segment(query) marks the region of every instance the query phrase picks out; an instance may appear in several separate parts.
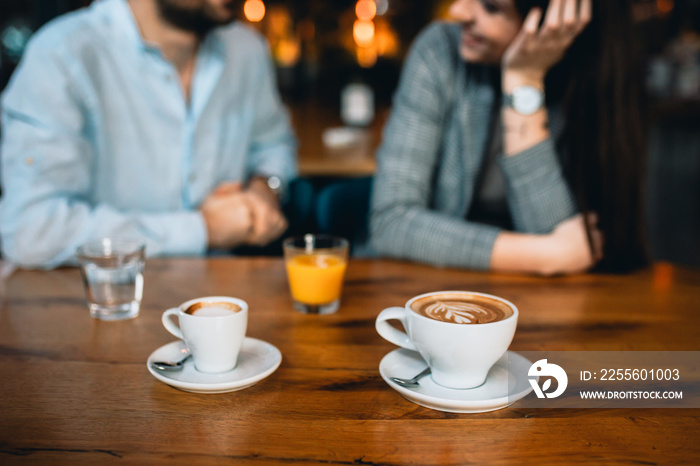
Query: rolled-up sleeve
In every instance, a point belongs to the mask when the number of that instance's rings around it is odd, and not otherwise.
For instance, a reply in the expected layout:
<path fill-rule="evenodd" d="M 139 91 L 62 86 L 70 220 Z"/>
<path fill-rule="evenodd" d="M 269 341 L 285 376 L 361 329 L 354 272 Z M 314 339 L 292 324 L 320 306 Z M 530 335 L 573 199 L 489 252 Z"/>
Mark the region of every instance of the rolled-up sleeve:
<path fill-rule="evenodd" d="M 198 212 L 184 211 L 157 213 L 122 212 L 108 205 L 88 202 L 92 187 L 95 149 L 85 136 L 89 126 L 87 106 L 80 93 L 80 79 L 70 67 L 71 62 L 52 47 L 51 38 L 40 35 L 32 41 L 2 100 L 2 139 L 0 147 L 3 197 L 0 201 L 0 230 L 3 252 L 7 259 L 25 267 L 49 268 L 73 261 L 76 247 L 88 239 L 109 236 L 136 239 L 145 242 L 148 255 L 188 255 L 201 254 L 206 250 L 207 236 L 203 219 Z"/>
<path fill-rule="evenodd" d="M 444 129 L 446 109 L 450 104 L 447 90 L 451 84 L 447 63 L 446 38 L 440 26 L 434 25 L 422 33 L 409 53 L 395 97 L 391 116 L 384 131 L 382 144 L 377 154 L 378 166 L 372 194 L 370 218 L 370 230 L 372 246 L 380 254 L 438 265 L 482 269 L 489 268 L 493 244 L 500 231 L 497 227 L 470 222 L 464 219 L 431 209 L 433 190 L 432 185 Z"/>
<path fill-rule="evenodd" d="M 506 178 L 508 203 L 516 231 L 526 233 L 543 234 L 551 232 L 556 225 L 578 213 L 573 194 L 564 178 L 552 139 L 549 138 L 515 155 L 501 158 L 500 163 Z"/>
<path fill-rule="evenodd" d="M 281 100 L 277 87 L 273 65 L 267 45 L 263 41 L 258 42 L 259 52 L 258 72 L 256 76 L 257 88 L 253 94 L 255 98 L 255 112 L 247 164 L 248 175 L 278 176 L 286 184 L 297 176 L 296 138 L 292 129 L 288 112 Z"/>

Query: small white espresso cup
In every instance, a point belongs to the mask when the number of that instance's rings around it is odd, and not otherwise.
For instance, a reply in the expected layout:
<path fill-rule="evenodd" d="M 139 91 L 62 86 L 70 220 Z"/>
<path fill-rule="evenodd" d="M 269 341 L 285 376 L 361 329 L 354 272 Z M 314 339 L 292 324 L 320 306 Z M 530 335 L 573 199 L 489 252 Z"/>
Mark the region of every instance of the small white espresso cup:
<path fill-rule="evenodd" d="M 375 326 L 378 333 L 389 342 L 407 349 L 419 352 L 431 369 L 431 377 L 437 384 L 454 389 L 465 389 L 474 388 L 483 384 L 491 367 L 496 363 L 507 350 L 513 338 L 516 328 L 518 316 L 518 309 L 507 300 L 494 296 L 481 293 L 462 291 L 442 291 L 419 295 L 409 300 L 404 307 L 393 307 L 385 309 L 378 315 Z M 503 319 L 488 323 L 456 323 L 452 321 L 437 320 L 417 312 L 412 305 L 418 301 L 425 302 L 432 298 L 438 301 L 448 299 L 487 303 L 504 312 Z M 468 305 L 456 310 L 442 309 L 449 316 L 463 322 L 480 315 L 479 311 L 473 312 Z M 390 320 L 400 320 L 407 333 L 402 332 L 387 322 Z"/>
<path fill-rule="evenodd" d="M 198 371 L 206 373 L 218 373 L 230 371 L 236 366 L 240 349 L 246 334 L 248 314 L 248 306 L 246 302 L 237 298 L 218 296 L 193 299 L 184 303 L 178 307 L 166 310 L 163 314 L 162 321 L 165 328 L 173 335 L 184 340 L 192 355 L 195 367 Z M 173 316 L 178 316 L 179 326 L 174 321 Z"/>

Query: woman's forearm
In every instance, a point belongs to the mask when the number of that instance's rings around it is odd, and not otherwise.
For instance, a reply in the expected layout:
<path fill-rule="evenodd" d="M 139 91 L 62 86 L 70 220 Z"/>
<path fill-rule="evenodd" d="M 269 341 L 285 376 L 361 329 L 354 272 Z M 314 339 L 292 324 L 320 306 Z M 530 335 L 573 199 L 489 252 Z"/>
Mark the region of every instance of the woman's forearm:
<path fill-rule="evenodd" d="M 547 252 L 547 239 L 545 235 L 524 234 L 504 231 L 497 238 L 494 244 L 491 259 L 491 269 L 497 272 L 526 273 L 548 275 L 556 272 L 552 271 Z"/>
<path fill-rule="evenodd" d="M 515 231 L 535 234 L 549 233 L 560 223 L 575 214 L 577 210 L 575 200 L 562 172 L 556 151 L 556 146 L 550 134 L 548 122 L 548 111 L 544 106 L 530 115 L 523 115 L 505 105 L 502 111 L 504 126 L 503 138 L 505 155 L 499 162 L 506 178 L 508 203 L 513 217 L 513 224 Z M 507 71 L 503 72 L 502 86 L 504 94 L 509 94 L 520 86 L 529 86 L 540 90 L 544 85 L 543 75 L 528 75 Z M 528 108 L 527 100 L 519 103 L 522 111 Z M 532 100 L 529 105 L 531 112 L 535 107 L 536 101 Z"/>
<path fill-rule="evenodd" d="M 504 156 L 513 156 L 547 139 L 550 135 L 548 120 L 548 112 L 544 105 L 539 110 L 530 115 L 522 115 L 510 107 L 504 105 L 502 111 L 504 134 Z M 541 91 L 544 91 L 544 77 L 530 76 L 506 71 L 502 77 L 502 90 L 504 95 L 512 93 L 515 88 L 525 85 L 533 87 Z"/>
<path fill-rule="evenodd" d="M 596 220 L 594 215 L 586 219 L 581 213 L 560 223 L 551 233 L 541 235 L 510 232 L 501 232 L 497 237 L 493 245 L 490 268 L 494 271 L 548 275 L 578 273 L 586 271 L 602 258 L 602 234 L 594 227 Z M 593 251 L 586 230 L 587 221 L 593 228 L 591 235 Z"/>

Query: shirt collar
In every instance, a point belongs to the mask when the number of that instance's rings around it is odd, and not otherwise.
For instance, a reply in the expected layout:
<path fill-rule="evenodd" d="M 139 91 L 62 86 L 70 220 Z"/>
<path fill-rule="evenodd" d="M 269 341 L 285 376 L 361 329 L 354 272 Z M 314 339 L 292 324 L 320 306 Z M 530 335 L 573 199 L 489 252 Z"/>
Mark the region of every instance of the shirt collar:
<path fill-rule="evenodd" d="M 155 52 L 161 53 L 158 46 L 148 43 L 143 39 L 132 11 L 128 4 L 127 0 L 98 0 L 98 3 L 102 3 L 107 4 L 112 7 L 111 15 L 114 23 L 118 30 L 122 31 L 128 40 L 142 51 Z M 224 55 L 225 46 L 222 39 L 221 28 L 216 28 L 207 35 L 202 42 L 200 49 L 220 56 Z"/>
<path fill-rule="evenodd" d="M 104 4 L 107 8 L 108 12 L 115 27 L 115 29 L 125 36 L 130 43 L 143 50 L 155 48 L 145 43 L 141 35 L 137 24 L 127 0 L 99 0 L 95 3 Z"/>

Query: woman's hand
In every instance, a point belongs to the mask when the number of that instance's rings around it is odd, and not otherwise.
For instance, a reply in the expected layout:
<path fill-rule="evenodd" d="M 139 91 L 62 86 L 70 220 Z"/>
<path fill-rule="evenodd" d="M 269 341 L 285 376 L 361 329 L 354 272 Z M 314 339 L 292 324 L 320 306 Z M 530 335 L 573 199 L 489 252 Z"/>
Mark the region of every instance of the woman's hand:
<path fill-rule="evenodd" d="M 603 234 L 597 227 L 597 216 L 594 212 L 585 217 L 582 213 L 560 223 L 547 237 L 544 250 L 547 260 L 543 263 L 542 275 L 548 275 L 578 273 L 588 270 L 603 257 Z M 592 250 L 586 231 L 588 226 L 591 232 Z"/>
<path fill-rule="evenodd" d="M 571 44 L 591 20 L 592 12 L 592 0 L 551 0 L 549 4 L 543 24 L 539 27 L 542 12 L 540 8 L 533 8 L 528 14 L 523 23 L 523 27 L 505 52 L 502 58 L 502 66 L 504 81 L 504 89 L 508 91 L 519 84 L 528 84 L 535 85 L 542 83 L 547 72 L 550 68 L 560 61 Z M 508 85 L 506 81 L 512 81 L 512 85 Z"/>
<path fill-rule="evenodd" d="M 491 260 L 491 267 L 493 271 L 523 273 L 530 273 L 547 276 L 580 273 L 589 269 L 603 257 L 603 236 L 597 227 L 597 216 L 594 212 L 586 216 L 579 214 L 560 223 L 551 233 L 544 235 L 527 234 L 512 232 L 502 232 L 497 238 L 494 244 Z M 591 231 L 592 249 L 589 244 L 588 237 L 586 232 L 587 228 Z"/>

